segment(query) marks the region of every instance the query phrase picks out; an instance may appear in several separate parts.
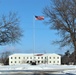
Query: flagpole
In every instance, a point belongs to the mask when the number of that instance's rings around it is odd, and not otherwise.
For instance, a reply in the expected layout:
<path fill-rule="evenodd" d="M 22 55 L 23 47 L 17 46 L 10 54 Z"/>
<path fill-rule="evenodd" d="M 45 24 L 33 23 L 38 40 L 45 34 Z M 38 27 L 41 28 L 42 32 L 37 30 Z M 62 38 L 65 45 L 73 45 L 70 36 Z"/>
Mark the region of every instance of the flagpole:
<path fill-rule="evenodd" d="M 34 47 L 33 53 L 35 53 L 35 46 L 36 48 L 35 43 L 35 19 L 38 20 L 44 20 L 44 16 L 33 16 L 33 35 Z"/>
<path fill-rule="evenodd" d="M 34 59 L 35 49 L 35 17 L 33 15 L 33 57 Z"/>
<path fill-rule="evenodd" d="M 35 37 L 35 19 L 38 20 L 44 20 L 44 16 L 33 16 L 33 61 L 35 62 L 34 56 L 35 52 L 36 47 L 35 49 L 36 45 L 35 42 L 36 44 Z"/>

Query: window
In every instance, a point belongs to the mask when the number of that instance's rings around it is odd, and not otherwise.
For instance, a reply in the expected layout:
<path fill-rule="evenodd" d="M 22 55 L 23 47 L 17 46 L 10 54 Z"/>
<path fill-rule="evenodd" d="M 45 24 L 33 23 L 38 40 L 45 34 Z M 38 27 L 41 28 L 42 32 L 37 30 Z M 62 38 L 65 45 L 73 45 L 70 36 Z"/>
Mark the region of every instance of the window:
<path fill-rule="evenodd" d="M 55 59 L 55 57 L 52 58 Z"/>
<path fill-rule="evenodd" d="M 40 61 L 37 62 L 40 63 Z"/>
<path fill-rule="evenodd" d="M 59 57 L 56 58 L 59 59 Z"/>
<path fill-rule="evenodd" d="M 13 63 L 12 60 L 11 63 Z"/>
<path fill-rule="evenodd" d="M 26 62 L 29 63 L 29 61 Z"/>
<path fill-rule="evenodd" d="M 16 60 L 16 57 L 15 58 Z"/>
<path fill-rule="evenodd" d="M 13 57 L 10 58 L 13 59 Z"/>
<path fill-rule="evenodd" d="M 55 61 L 52 62 L 55 63 Z"/>
<path fill-rule="evenodd" d="M 40 57 L 37 58 L 40 59 Z"/>
<path fill-rule="evenodd" d="M 59 63 L 59 61 L 56 62 Z"/>
<path fill-rule="evenodd" d="M 51 61 L 50 62 L 51 64 Z"/>
<path fill-rule="evenodd" d="M 49 57 L 50 59 L 52 58 L 50 57 Z"/>
<path fill-rule="evenodd" d="M 25 59 L 25 57 L 22 58 Z"/>
<path fill-rule="evenodd" d="M 16 61 L 15 62 L 16 64 Z"/>
<path fill-rule="evenodd" d="M 32 59 L 32 57 L 29 58 Z"/>
<path fill-rule="evenodd" d="M 42 61 L 41 61 L 42 63 L 44 62 Z"/>
<path fill-rule="evenodd" d="M 46 60 L 46 57 L 45 58 Z"/>
<path fill-rule="evenodd" d="M 20 61 L 19 62 L 20 64 Z"/>
<path fill-rule="evenodd" d="M 19 58 L 20 60 L 20 57 Z"/>
<path fill-rule="evenodd" d="M 43 59 L 43 57 L 40 58 Z"/>
<path fill-rule="evenodd" d="M 29 62 L 32 63 L 32 61 Z"/>

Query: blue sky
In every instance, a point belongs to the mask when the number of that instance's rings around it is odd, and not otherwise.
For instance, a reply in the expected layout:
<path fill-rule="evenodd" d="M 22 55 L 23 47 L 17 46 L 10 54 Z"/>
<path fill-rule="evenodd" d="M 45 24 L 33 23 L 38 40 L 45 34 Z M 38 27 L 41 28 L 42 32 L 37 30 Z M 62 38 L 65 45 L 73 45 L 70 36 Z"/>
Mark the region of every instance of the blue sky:
<path fill-rule="evenodd" d="M 50 53 L 63 53 L 64 51 L 63 49 L 62 51 L 58 49 L 58 46 L 51 44 L 53 40 L 57 39 L 58 37 L 55 33 L 54 31 L 50 30 L 49 26 L 44 24 L 44 21 L 46 20 L 40 21 L 35 20 L 34 16 L 37 15 L 43 15 L 43 8 L 48 5 L 50 4 L 50 0 L 0 0 L 0 14 L 7 14 L 11 11 L 12 12 L 17 12 L 19 17 L 20 17 L 21 22 L 20 23 L 20 27 L 22 28 L 23 32 L 23 38 L 22 36 L 21 40 L 19 44 L 12 45 L 0 46 L 0 51 L 3 52 L 1 51 L 11 50 L 15 52 L 19 52 L 20 54 L 20 52 L 29 53 L 33 52 L 34 48 L 34 39 L 35 41 L 35 52 L 38 53 L 45 53 L 43 52 Z M 35 40 L 33 36 L 34 34 L 34 30 L 33 25 L 35 25 Z"/>

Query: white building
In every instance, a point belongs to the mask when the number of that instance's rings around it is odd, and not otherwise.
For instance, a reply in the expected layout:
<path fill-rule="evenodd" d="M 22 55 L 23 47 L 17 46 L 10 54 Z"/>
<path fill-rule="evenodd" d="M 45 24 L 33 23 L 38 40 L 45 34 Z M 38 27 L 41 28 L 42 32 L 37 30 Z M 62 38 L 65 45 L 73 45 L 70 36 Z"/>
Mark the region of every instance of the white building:
<path fill-rule="evenodd" d="M 50 64 L 55 64 L 60 65 L 61 63 L 61 56 L 57 54 L 23 54 L 19 53 L 21 54 L 16 53 L 18 54 L 13 54 L 9 56 L 9 65 L 17 65 L 29 63 L 30 65 L 33 61 L 34 62 L 37 64 L 47 64 L 45 63 Z"/>

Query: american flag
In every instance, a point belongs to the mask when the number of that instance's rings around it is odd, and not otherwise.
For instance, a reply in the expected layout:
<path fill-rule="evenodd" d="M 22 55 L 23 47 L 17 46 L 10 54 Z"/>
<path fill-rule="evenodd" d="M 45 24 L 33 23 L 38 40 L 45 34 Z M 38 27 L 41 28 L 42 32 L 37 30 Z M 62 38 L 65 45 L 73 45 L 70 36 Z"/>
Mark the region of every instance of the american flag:
<path fill-rule="evenodd" d="M 44 20 L 44 16 L 35 16 L 35 19 L 38 20 Z"/>
<path fill-rule="evenodd" d="M 37 56 L 42 56 L 44 54 L 36 54 L 38 55 L 34 55 Z"/>

